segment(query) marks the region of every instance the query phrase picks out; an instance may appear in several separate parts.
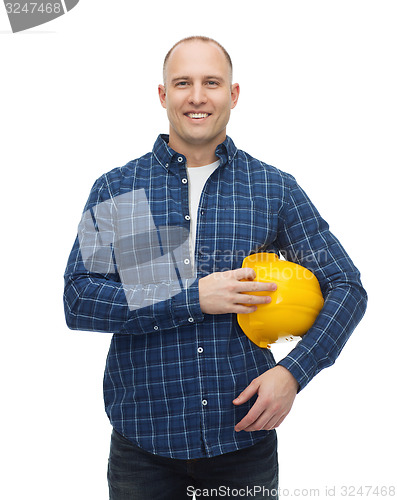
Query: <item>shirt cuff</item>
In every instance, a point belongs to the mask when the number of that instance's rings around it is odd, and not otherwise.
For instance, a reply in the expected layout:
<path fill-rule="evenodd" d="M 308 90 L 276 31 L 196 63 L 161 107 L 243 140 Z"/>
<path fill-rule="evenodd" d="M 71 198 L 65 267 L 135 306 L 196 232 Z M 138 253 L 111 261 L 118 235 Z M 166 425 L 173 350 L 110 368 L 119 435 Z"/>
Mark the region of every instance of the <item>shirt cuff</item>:
<path fill-rule="evenodd" d="M 151 306 L 136 310 L 132 312 L 130 317 L 123 327 L 120 333 L 145 334 L 163 331 L 174 328 L 192 324 L 203 321 L 204 315 L 200 307 L 199 299 L 198 278 L 192 283 L 187 281 L 185 286 L 180 292 L 169 299 L 157 303 Z"/>
<path fill-rule="evenodd" d="M 276 364 L 287 368 L 297 381 L 299 385 L 298 393 L 312 380 L 312 379 L 316 374 L 316 368 L 317 364 L 312 354 L 302 346 L 298 344 L 288 355 Z"/>

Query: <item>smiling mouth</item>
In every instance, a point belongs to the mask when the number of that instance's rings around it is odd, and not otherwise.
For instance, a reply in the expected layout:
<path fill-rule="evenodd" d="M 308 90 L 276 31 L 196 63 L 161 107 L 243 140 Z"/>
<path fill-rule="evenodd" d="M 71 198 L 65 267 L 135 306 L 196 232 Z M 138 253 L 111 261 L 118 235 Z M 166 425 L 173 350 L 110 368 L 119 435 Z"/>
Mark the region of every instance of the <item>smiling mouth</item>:
<path fill-rule="evenodd" d="M 184 115 L 192 119 L 201 119 L 206 118 L 211 115 L 208 113 L 187 113 Z"/>

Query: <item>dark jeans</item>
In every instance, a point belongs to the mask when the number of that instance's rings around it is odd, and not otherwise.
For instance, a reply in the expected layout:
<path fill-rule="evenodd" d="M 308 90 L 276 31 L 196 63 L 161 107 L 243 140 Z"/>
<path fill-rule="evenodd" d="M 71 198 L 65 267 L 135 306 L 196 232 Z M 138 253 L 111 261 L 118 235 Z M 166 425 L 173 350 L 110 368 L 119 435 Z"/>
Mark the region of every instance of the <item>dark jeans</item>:
<path fill-rule="evenodd" d="M 193 493 L 196 489 L 196 498 L 220 497 L 238 499 L 257 498 L 278 499 L 278 473 L 277 440 L 275 431 L 271 431 L 265 439 L 251 447 L 213 457 L 188 460 L 173 459 L 152 454 L 138 447 L 113 430 L 112 434 L 108 470 L 109 500 L 179 500 L 193 498 Z"/>

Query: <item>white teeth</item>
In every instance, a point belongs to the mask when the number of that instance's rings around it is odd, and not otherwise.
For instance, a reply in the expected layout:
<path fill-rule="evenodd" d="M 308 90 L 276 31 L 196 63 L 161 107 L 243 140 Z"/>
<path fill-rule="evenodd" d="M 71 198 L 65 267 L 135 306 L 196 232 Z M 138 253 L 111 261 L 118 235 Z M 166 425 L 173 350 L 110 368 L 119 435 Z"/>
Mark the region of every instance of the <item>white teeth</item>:
<path fill-rule="evenodd" d="M 190 113 L 187 115 L 191 118 L 204 118 L 208 116 L 210 116 L 206 113 Z"/>

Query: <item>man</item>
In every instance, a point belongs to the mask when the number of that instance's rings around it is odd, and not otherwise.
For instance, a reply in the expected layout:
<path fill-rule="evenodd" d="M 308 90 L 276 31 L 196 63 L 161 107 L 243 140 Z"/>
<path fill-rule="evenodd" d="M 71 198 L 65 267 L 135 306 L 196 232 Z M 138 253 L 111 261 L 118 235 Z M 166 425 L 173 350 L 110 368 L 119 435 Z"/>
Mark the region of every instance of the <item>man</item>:
<path fill-rule="evenodd" d="M 113 333 L 104 378 L 105 407 L 113 427 L 108 474 L 110 498 L 116 500 L 131 498 L 177 499 L 212 490 L 213 496 L 227 491 L 236 498 L 278 498 L 277 428 L 289 413 L 296 395 L 321 370 L 334 362 L 365 310 L 367 300 L 357 269 L 294 178 L 238 150 L 226 133 L 226 126 L 240 94 L 239 84 L 232 84 L 232 63 L 226 50 L 215 41 L 204 37 L 190 37 L 179 42 L 168 52 L 164 64 L 164 84 L 159 86 L 159 98 L 169 117 L 169 136 L 159 135 L 152 152 L 98 178 L 91 192 L 65 274 L 65 313 L 69 328 Z M 326 303 L 314 325 L 290 353 L 276 365 L 270 350 L 257 347 L 247 338 L 237 324 L 236 313 L 248 314 L 271 299 L 243 292 L 275 290 L 276 284 L 255 282 L 253 270 L 240 268 L 244 256 L 262 250 L 279 253 L 311 270 L 318 278 Z"/>

